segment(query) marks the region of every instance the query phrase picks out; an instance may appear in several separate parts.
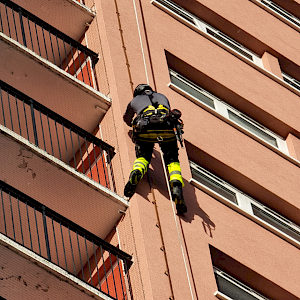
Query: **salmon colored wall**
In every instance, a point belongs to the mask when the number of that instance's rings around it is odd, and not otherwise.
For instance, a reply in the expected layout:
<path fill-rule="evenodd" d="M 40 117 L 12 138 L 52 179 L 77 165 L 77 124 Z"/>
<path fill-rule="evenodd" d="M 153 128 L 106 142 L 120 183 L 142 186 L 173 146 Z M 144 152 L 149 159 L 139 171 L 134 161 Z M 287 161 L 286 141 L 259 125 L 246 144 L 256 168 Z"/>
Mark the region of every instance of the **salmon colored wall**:
<path fill-rule="evenodd" d="M 300 136 L 300 122 L 297 113 L 300 107 L 298 96 L 243 61 L 177 21 L 153 5 L 147 0 L 141 1 L 117 1 L 133 86 L 146 81 L 145 70 L 133 3 L 137 5 L 137 11 L 149 82 L 170 99 L 172 107 L 180 109 L 183 113 L 186 141 L 215 159 L 219 164 L 234 170 L 236 175 L 246 178 L 245 182 L 253 182 L 271 194 L 277 195 L 278 203 L 286 204 L 286 212 L 292 207 L 300 210 L 300 203 L 298 197 L 299 168 L 272 151 L 176 93 L 167 86 L 170 81 L 165 51 L 169 52 L 238 96 L 246 102 L 252 103 L 255 109 L 265 112 L 294 132 L 295 136 Z M 134 267 L 132 275 L 140 278 L 138 295 L 143 299 L 167 299 L 170 295 L 169 278 L 165 275 L 166 265 L 163 253 L 160 249 L 162 245 L 161 237 L 157 225 L 157 218 L 154 201 L 157 205 L 175 299 L 192 299 L 191 294 L 200 299 L 216 299 L 213 295 L 217 288 L 214 277 L 209 249 L 210 244 L 257 273 L 296 296 L 300 296 L 300 288 L 298 284 L 300 259 L 298 249 L 245 217 L 227 207 L 188 183 L 191 176 L 185 150 L 181 150 L 180 157 L 185 185 L 184 194 L 189 210 L 184 217 L 174 216 L 165 181 L 159 150 L 155 148 L 149 172 L 149 181 L 146 176 L 139 185 L 136 195 L 130 200 L 130 208 L 127 212 L 125 220 L 120 223 L 120 235 L 121 245 L 131 234 L 135 243 Z M 103 47 L 108 69 L 118 141 L 121 146 L 119 149 L 125 178 L 129 175 L 134 158 L 134 147 L 127 133 L 130 128 L 123 123 L 122 116 L 131 97 L 131 85 L 124 56 L 114 1 L 96 1 L 98 14 L 99 28 L 105 42 Z M 276 20 L 251 2 L 233 0 L 222 3 L 202 0 L 202 4 L 214 9 L 222 17 L 241 27 L 259 40 L 263 40 L 267 47 L 258 42 L 260 49 L 273 50 L 271 54 L 279 54 L 297 62 L 300 58 L 288 41 L 296 35 L 290 28 Z M 142 16 L 139 9 L 141 3 L 147 36 L 144 33 Z M 130 227 L 121 225 L 130 218 Z M 151 72 L 150 61 L 154 71 L 153 78 Z M 150 48 L 150 56 L 147 50 L 147 41 Z M 233 184 L 236 178 L 230 178 Z M 268 19 L 273 20 L 269 25 Z M 194 1 L 187 2 L 192 5 Z M 213 84 L 210 91 L 214 90 Z"/>
<path fill-rule="evenodd" d="M 189 10 L 194 12 L 197 16 L 213 26 L 235 38 L 242 44 L 248 47 L 256 53 L 262 55 L 266 50 L 280 58 L 284 57 L 297 65 L 299 69 L 300 61 L 300 56 L 295 49 L 295 45 L 299 44 L 299 35 L 297 31 L 251 1 L 247 0 L 240 1 L 238 0 L 231 0 L 220 3 L 215 1 L 204 0 L 198 1 L 192 1 L 176 0 L 175 2 Z M 297 74 L 296 68 L 286 64 L 284 67 Z M 246 39 L 241 36 L 241 32 L 244 32 L 248 35 Z M 294 1 L 291 1 L 291 7 Z M 297 10 L 291 9 L 292 12 Z"/>
<path fill-rule="evenodd" d="M 278 77 L 283 80 L 283 79 L 279 63 L 277 58 L 273 56 L 267 52 L 265 52 L 262 56 L 262 61 L 265 69 L 269 71 Z"/>

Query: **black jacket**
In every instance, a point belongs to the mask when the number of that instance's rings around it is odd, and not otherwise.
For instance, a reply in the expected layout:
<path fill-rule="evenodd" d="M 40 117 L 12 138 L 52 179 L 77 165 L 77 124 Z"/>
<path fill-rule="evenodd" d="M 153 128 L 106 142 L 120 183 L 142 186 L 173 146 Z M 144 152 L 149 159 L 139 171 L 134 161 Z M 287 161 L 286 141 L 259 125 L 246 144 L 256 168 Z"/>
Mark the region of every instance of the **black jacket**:
<path fill-rule="evenodd" d="M 128 105 L 126 111 L 123 116 L 123 119 L 128 126 L 130 126 L 135 114 L 138 115 L 146 108 L 150 105 L 152 105 L 152 102 L 155 103 L 161 104 L 166 107 L 170 110 L 170 105 L 168 100 L 164 95 L 159 93 L 153 92 L 152 97 L 153 95 L 152 101 L 151 103 L 150 97 L 146 94 L 139 95 L 133 98 L 129 104 Z"/>

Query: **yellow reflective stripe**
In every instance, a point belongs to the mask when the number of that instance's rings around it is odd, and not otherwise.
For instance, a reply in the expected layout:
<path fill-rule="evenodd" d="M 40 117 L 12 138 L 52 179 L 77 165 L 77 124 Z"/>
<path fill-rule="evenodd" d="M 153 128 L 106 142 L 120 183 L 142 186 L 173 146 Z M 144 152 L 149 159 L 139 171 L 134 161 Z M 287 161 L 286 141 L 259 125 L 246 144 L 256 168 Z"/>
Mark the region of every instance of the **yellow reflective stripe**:
<path fill-rule="evenodd" d="M 149 105 L 148 107 L 143 110 L 143 114 L 144 113 L 150 110 L 153 111 L 155 111 L 155 107 L 153 105 Z M 170 110 L 161 104 L 160 103 L 157 109 L 159 110 L 163 110 L 167 111 Z"/>
<path fill-rule="evenodd" d="M 169 164 L 168 163 L 168 168 L 169 174 L 174 171 L 178 171 L 181 172 L 181 168 L 179 162 L 173 162 Z"/>
<path fill-rule="evenodd" d="M 179 162 L 174 162 L 169 164 L 168 165 L 169 179 L 171 181 L 175 180 L 179 180 L 182 184 L 182 186 L 184 186 L 183 179 L 181 173 L 181 168 Z"/>
<path fill-rule="evenodd" d="M 141 157 L 136 159 L 133 165 L 133 170 L 136 170 L 137 169 L 144 175 L 147 170 L 147 167 L 149 163 L 145 158 Z"/>
<path fill-rule="evenodd" d="M 173 172 L 169 173 L 170 177 L 173 175 L 181 175 L 181 172 L 179 171 L 171 171 Z"/>
<path fill-rule="evenodd" d="M 149 110 L 153 110 L 154 112 L 155 108 L 155 107 L 151 105 L 148 106 L 148 107 L 143 110 L 143 113 Z"/>
<path fill-rule="evenodd" d="M 169 109 L 165 107 L 161 104 L 159 104 L 158 109 L 160 109 L 168 111 Z"/>

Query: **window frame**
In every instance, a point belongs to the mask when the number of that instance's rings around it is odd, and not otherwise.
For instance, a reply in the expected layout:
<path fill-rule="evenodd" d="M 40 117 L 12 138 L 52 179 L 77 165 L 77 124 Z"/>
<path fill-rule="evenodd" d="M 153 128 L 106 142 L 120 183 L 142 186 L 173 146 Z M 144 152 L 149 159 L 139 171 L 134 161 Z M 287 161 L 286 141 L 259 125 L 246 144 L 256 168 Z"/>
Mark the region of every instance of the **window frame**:
<path fill-rule="evenodd" d="M 248 0 L 256 4 L 277 18 L 291 27 L 296 30 L 300 32 L 300 24 L 300 19 L 288 11 L 281 7 L 277 4 L 270 0 Z M 295 20 L 299 25 L 298 25 L 294 22 L 292 22 L 289 18 Z M 280 13 L 276 11 L 276 10 L 272 8 L 273 6 L 278 10 L 282 12 Z M 262 1 L 269 3 L 267 4 L 263 3 Z M 287 18 L 285 15 L 289 16 Z"/>
<path fill-rule="evenodd" d="M 212 113 L 216 116 L 237 129 L 242 132 L 251 137 L 260 143 L 275 151 L 283 154 L 289 156 L 289 153 L 286 141 L 281 137 L 251 118 L 228 104 L 224 101 L 215 96 L 197 85 L 186 78 L 182 75 L 178 73 L 171 69 L 169 71 L 171 81 L 168 85 L 170 88 L 184 96 L 199 106 Z M 176 78 L 188 86 L 195 89 L 202 94 L 212 100 L 214 104 L 214 108 L 206 104 L 178 86 L 172 82 L 172 76 Z M 268 140 L 264 139 L 256 133 L 248 128 L 241 125 L 235 121 L 231 119 L 229 115 L 228 111 L 230 111 L 237 115 L 252 126 L 256 127 L 259 130 L 264 134 L 269 136 L 276 141 L 277 147 L 272 144 Z"/>
<path fill-rule="evenodd" d="M 192 177 L 188 182 L 218 200 L 227 206 L 240 213 L 273 233 L 278 236 L 300 249 L 300 226 L 294 223 L 285 217 L 266 206 L 238 189 L 204 168 L 192 161 L 189 161 L 191 170 Z M 195 169 L 198 174 L 201 173 L 212 178 L 214 180 L 218 180 L 218 183 L 235 194 L 237 200 L 237 204 L 213 190 L 211 188 L 200 182 L 195 178 Z M 283 223 L 287 226 L 292 228 L 295 231 L 299 232 L 299 241 L 298 241 L 286 233 L 260 218 L 254 214 L 252 204 L 276 218 L 278 223 Z"/>
<path fill-rule="evenodd" d="M 253 67 L 260 72 L 272 79 L 292 92 L 300 96 L 300 90 L 299 90 L 286 82 L 282 79 L 266 69 L 263 64 L 262 58 L 256 54 L 228 36 L 223 33 L 231 42 L 234 41 L 234 43 L 240 45 L 241 49 L 253 56 L 253 60 L 246 57 L 240 53 L 219 40 L 215 38 L 211 35 L 207 33 L 207 28 L 214 31 L 219 32 L 218 30 L 201 20 L 172 1 L 170 0 L 151 0 L 151 4 L 152 4 L 159 8 L 173 17 L 193 30 L 205 37 L 211 41 L 237 57 L 248 64 Z M 179 14 L 174 11 L 174 10 L 179 11 L 188 16 L 187 18 L 192 19 L 192 22 L 190 22 Z M 173 11 L 165 5 L 160 2 L 164 2 L 174 7 Z M 253 1 L 257 2 L 257 0 L 248 0 L 253 2 Z"/>
<path fill-rule="evenodd" d="M 176 19 L 207 38 L 224 49 L 245 61 L 245 60 L 254 64 L 261 68 L 264 68 L 263 63 L 261 57 L 256 54 L 222 32 L 213 27 L 194 15 L 172 1 L 168 0 L 151 0 L 151 3 L 158 7 Z M 222 38 L 228 41 L 227 45 L 219 39 L 208 33 L 208 30 L 212 31 L 218 36 L 222 35 Z M 178 11 L 187 16 L 187 18 L 181 16 Z M 228 43 L 234 44 L 234 47 L 228 46 Z M 240 51 L 235 50 L 236 47 L 240 48 Z M 173 10 L 167 6 L 168 5 L 174 8 Z M 248 53 L 247 55 L 243 55 L 242 52 Z M 192 22 L 186 20 L 191 18 Z M 253 57 L 249 60 L 248 56 Z M 165 2 L 165 6 L 163 3 L 160 2 Z"/>
<path fill-rule="evenodd" d="M 240 289 L 247 293 L 251 296 L 257 298 L 257 300 L 272 300 L 262 295 L 258 292 L 251 288 L 245 284 L 241 282 L 232 276 L 214 266 L 213 267 L 214 274 L 216 274 L 221 277 L 225 280 L 234 285 Z M 218 290 L 213 294 L 219 299 L 224 300 L 235 300 Z"/>

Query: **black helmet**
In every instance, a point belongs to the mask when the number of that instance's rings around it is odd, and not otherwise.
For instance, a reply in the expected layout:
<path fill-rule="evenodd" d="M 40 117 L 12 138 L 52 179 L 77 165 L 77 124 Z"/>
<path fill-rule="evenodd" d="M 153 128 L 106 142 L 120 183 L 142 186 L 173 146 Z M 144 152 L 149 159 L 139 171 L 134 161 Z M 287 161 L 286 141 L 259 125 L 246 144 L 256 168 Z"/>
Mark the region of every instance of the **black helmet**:
<path fill-rule="evenodd" d="M 141 95 L 144 91 L 149 90 L 153 92 L 153 89 L 147 84 L 140 84 L 135 88 L 133 96 Z"/>

